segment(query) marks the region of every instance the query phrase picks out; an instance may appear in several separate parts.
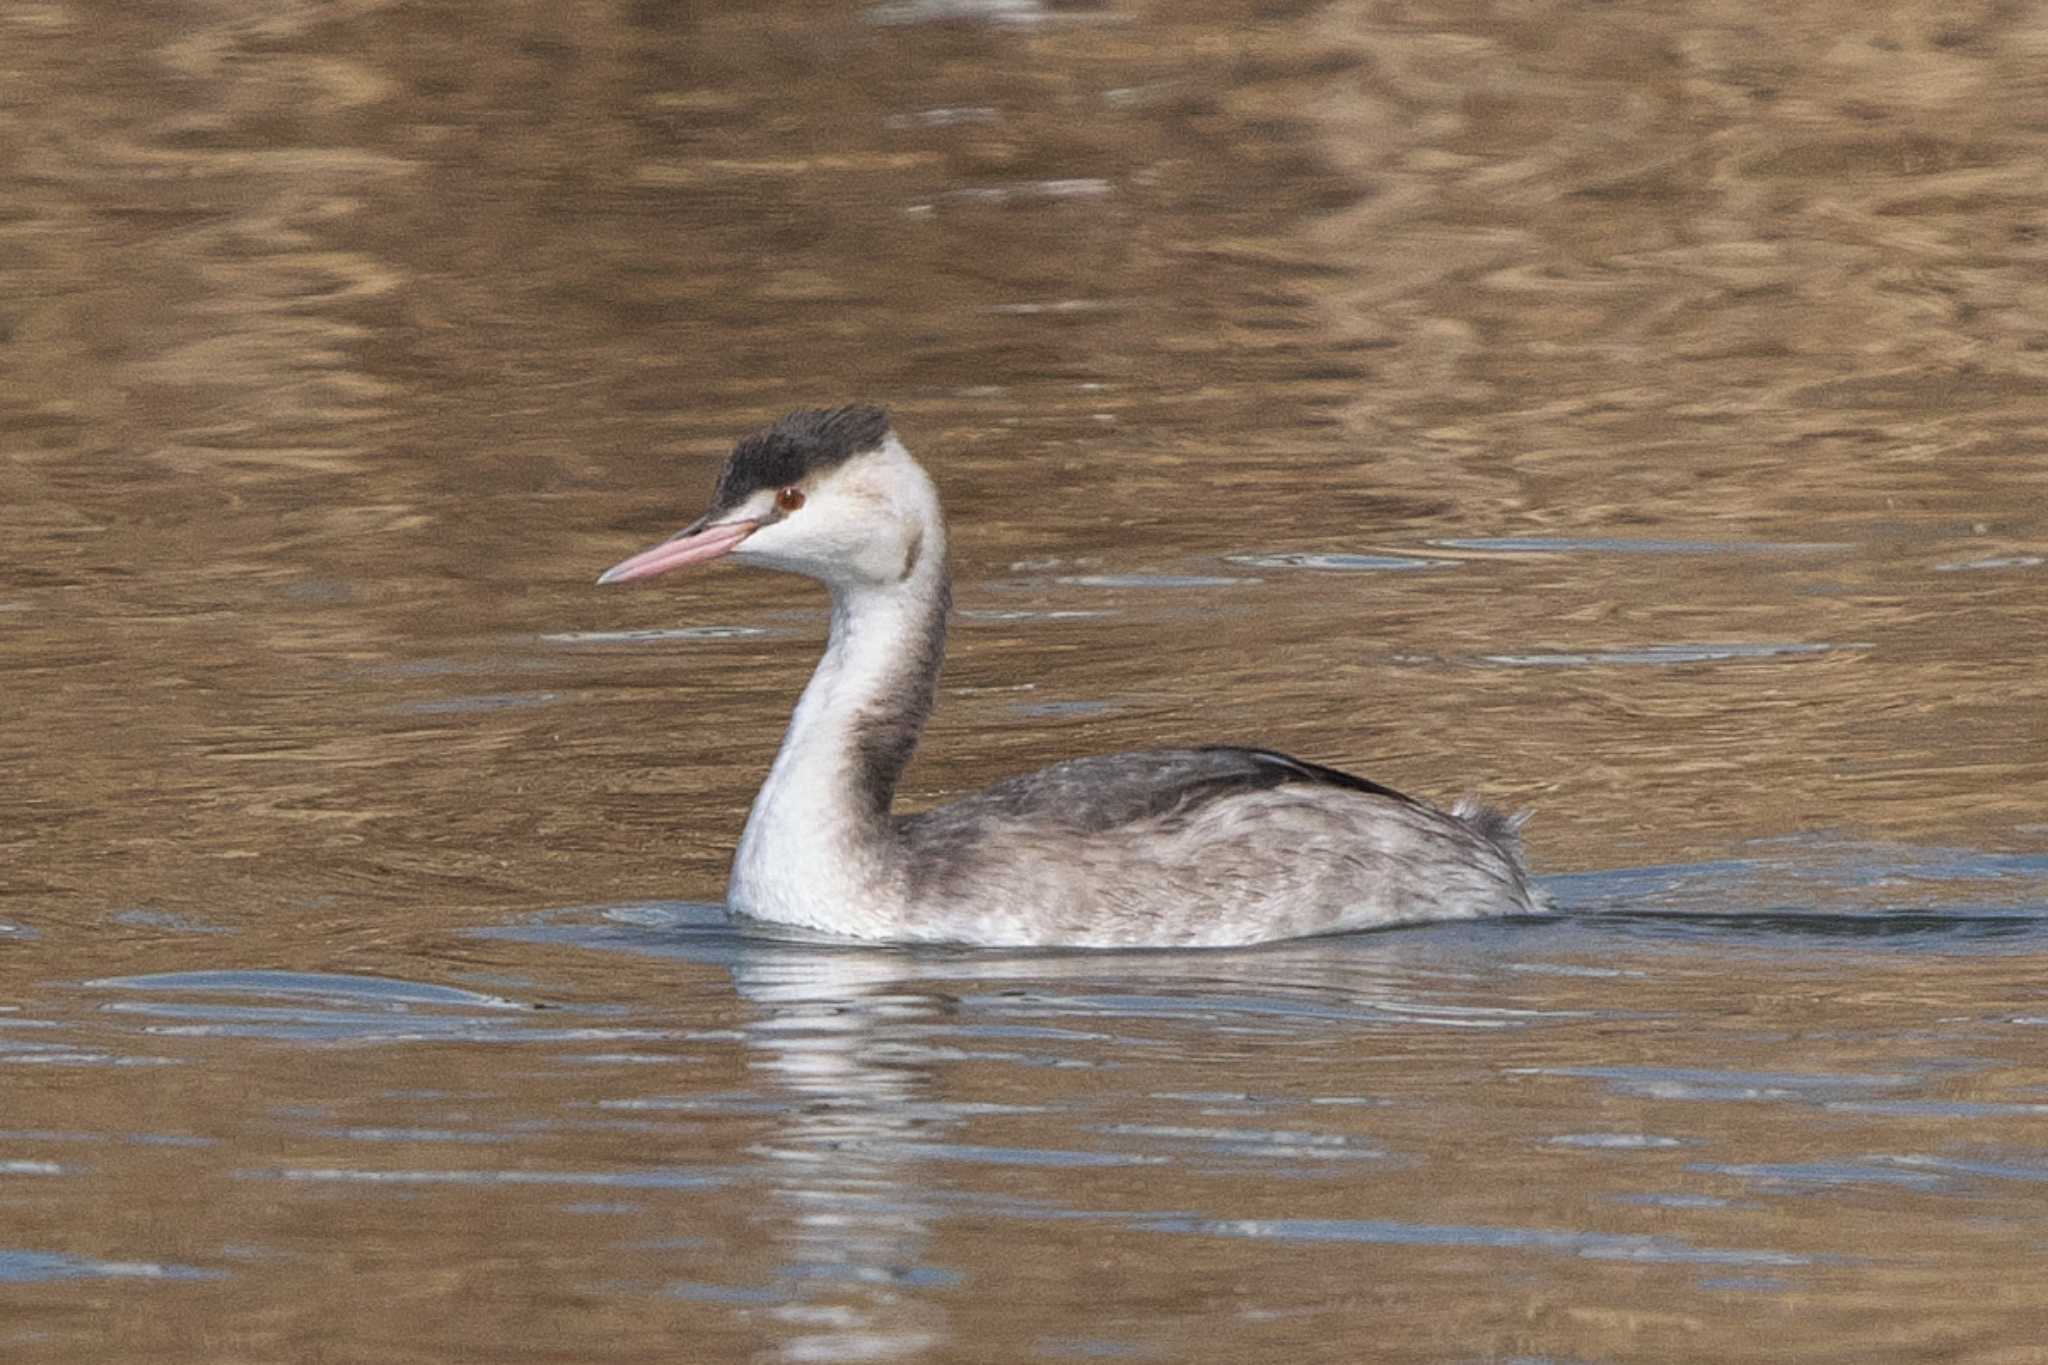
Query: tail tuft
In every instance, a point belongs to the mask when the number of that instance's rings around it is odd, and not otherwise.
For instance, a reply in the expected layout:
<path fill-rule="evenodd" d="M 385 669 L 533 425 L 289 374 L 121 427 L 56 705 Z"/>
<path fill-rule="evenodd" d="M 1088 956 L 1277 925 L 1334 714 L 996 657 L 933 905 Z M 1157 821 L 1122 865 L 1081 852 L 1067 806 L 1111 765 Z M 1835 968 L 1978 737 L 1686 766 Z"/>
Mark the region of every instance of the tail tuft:
<path fill-rule="evenodd" d="M 1510 813 L 1484 804 L 1469 796 L 1456 801 L 1451 814 L 1481 836 L 1501 849 L 1520 868 L 1527 868 L 1521 832 L 1529 817 L 1527 809 Z"/>

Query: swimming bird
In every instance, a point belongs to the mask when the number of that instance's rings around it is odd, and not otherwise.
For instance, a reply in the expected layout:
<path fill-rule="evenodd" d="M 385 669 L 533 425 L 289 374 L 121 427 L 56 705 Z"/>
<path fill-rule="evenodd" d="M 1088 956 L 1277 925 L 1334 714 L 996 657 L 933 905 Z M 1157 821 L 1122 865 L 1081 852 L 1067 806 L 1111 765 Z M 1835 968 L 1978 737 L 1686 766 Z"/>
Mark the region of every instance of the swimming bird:
<path fill-rule="evenodd" d="M 864 939 L 997 946 L 1224 947 L 1424 921 L 1508 915 L 1538 910 L 1520 850 L 1519 819 L 1464 801 L 1448 812 L 1361 777 L 1264 749 L 1223 745 L 1145 750 L 1067 760 L 925 812 L 895 813 L 895 791 L 935 703 L 951 600 L 946 527 L 935 485 L 876 406 L 797 410 L 739 441 L 721 470 L 706 513 L 670 538 L 606 570 L 598 583 L 632 582 L 722 557 L 820 580 L 832 599 L 828 642 L 753 805 L 733 859 L 726 903 L 739 916 Z"/>

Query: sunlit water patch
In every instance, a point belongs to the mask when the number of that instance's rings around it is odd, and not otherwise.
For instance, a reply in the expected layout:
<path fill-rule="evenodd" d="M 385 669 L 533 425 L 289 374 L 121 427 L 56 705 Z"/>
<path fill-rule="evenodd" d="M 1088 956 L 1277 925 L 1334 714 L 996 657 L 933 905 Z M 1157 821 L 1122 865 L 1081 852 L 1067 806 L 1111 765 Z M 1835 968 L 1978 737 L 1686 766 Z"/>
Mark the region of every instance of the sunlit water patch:
<path fill-rule="evenodd" d="M 1000 111 L 991 106 L 974 105 L 925 108 L 912 113 L 887 115 L 883 121 L 885 127 L 898 130 L 919 128 L 948 127 L 971 124 L 993 124 L 1001 121 Z"/>
<path fill-rule="evenodd" d="M 1984 572 L 2042 567 L 2045 561 L 2042 556 L 2028 555 L 2009 555 L 2005 556 L 1990 556 L 1969 560 L 1945 562 L 1934 566 L 1936 572 Z"/>
<path fill-rule="evenodd" d="M 936 204 L 999 206 L 1107 198 L 1116 192 L 1112 181 L 1097 177 L 1062 177 L 1016 181 L 1007 183 L 963 186 L 944 191 L 937 199 Z M 913 207 L 931 207 L 927 204 Z"/>
<path fill-rule="evenodd" d="M 239 1171 L 234 1174 L 241 1179 L 271 1179 L 302 1183 L 408 1187 L 442 1185 L 465 1186 L 508 1186 L 692 1191 L 710 1189 L 725 1182 L 718 1174 L 695 1170 L 644 1168 L 625 1170 L 539 1170 L 523 1168 L 371 1169 L 352 1167 L 293 1167 Z"/>
<path fill-rule="evenodd" d="M 565 1024 L 565 1011 L 479 992 L 372 977 L 308 973 L 220 970 L 95 979 L 82 987 L 113 996 L 98 1007 L 102 1014 L 132 1021 L 145 1033 L 160 1037 L 241 1037 L 298 1043 L 501 1042 L 542 1043 L 602 1041 L 623 1036 L 645 1038 L 646 1032 L 601 1025 Z"/>
<path fill-rule="evenodd" d="M 1105 619 L 1119 615 L 1117 609 L 1064 609 L 1042 610 L 1020 609 L 960 609 L 954 615 L 966 621 L 978 623 L 1008 623 L 1030 621 L 1064 621 Z"/>
<path fill-rule="evenodd" d="M 170 1263 L 147 1261 L 109 1261 L 74 1255 L 18 1249 L 0 1248 L 0 1284 L 91 1278 L 131 1280 L 206 1280 L 223 1278 L 227 1272 Z"/>
<path fill-rule="evenodd" d="M 311 997 L 322 1000 L 367 1002 L 395 1009 L 424 1005 L 512 1011 L 528 1007 L 510 999 L 453 988 L 373 977 L 317 973 L 221 970 L 168 973 L 90 980 L 82 984 L 89 989 Z"/>
<path fill-rule="evenodd" d="M 18 1068 L 129 1067 L 151 1067 L 175 1064 L 173 1058 L 133 1054 L 112 1049 L 101 1042 L 85 1043 L 74 1038 L 75 1028 L 57 1020 L 0 1015 L 0 1067 Z"/>
<path fill-rule="evenodd" d="M 127 926 L 160 930 L 180 934 L 209 935 L 233 934 L 235 930 L 226 926 L 209 924 L 179 913 L 157 910 L 146 907 L 137 907 L 115 911 L 109 917 L 112 922 Z"/>
<path fill-rule="evenodd" d="M 981 23 L 999 27 L 1033 28 L 1056 24 L 1126 22 L 1128 17 L 1094 5 L 1076 5 L 1038 0 L 887 0 L 863 12 L 868 23 L 888 27 L 943 23 Z"/>
<path fill-rule="evenodd" d="M 1758 661 L 1823 656 L 1842 650 L 1870 649 L 1868 643 L 1844 644 L 1813 642 L 1730 642 L 1710 644 L 1657 644 L 1628 649 L 1507 653 L 1479 656 L 1482 663 L 1510 667 L 1663 666 L 1718 662 Z"/>
<path fill-rule="evenodd" d="M 1399 555 L 1330 552 L 1326 553 L 1251 553 L 1227 555 L 1226 562 L 1257 568 L 1276 569 L 1301 569 L 1329 572 L 1406 572 L 1459 567 L 1456 560 Z"/>
<path fill-rule="evenodd" d="M 1108 299 L 1067 298 L 1045 301 L 1022 301 L 990 305 L 986 311 L 999 315 L 1010 316 L 1036 316 L 1103 312 L 1118 306 Z"/>
<path fill-rule="evenodd" d="M 1818 833 L 1780 836 L 1742 844 L 1739 856 L 1696 863 L 1617 868 L 1545 877 L 1542 884 L 1566 910 L 1615 915 L 1620 932 L 1735 935 L 1730 942 L 1761 932 L 1808 938 L 1838 936 L 1911 948 L 1941 942 L 1958 949 L 1983 940 L 2003 950 L 2021 951 L 2048 931 L 2048 853 L 2018 853 L 1880 843 Z"/>
<path fill-rule="evenodd" d="M 1876 1161 L 1838 1160 L 1762 1164 L 1694 1163 L 1689 1169 L 1704 1174 L 1735 1178 L 1751 1186 L 1756 1193 L 1788 1193 L 1843 1186 L 1889 1187 L 1923 1192 L 1936 1190 L 1946 1182 L 1941 1175 Z"/>
<path fill-rule="evenodd" d="M 1346 1242 L 1423 1247 L 1470 1247 L 1552 1252 L 1604 1260 L 1706 1265 L 1804 1266 L 1812 1263 L 1812 1257 L 1782 1251 L 1698 1246 L 1664 1237 L 1615 1235 L 1546 1228 L 1439 1225 L 1376 1220 L 1294 1219 L 1246 1220 L 1161 1219 L 1138 1224 L 1145 1231 L 1281 1242 Z"/>
<path fill-rule="evenodd" d="M 1181 1124 L 1112 1123 L 1093 1126 L 1093 1130 L 1140 1145 L 1156 1145 L 1165 1151 L 1231 1159 L 1243 1162 L 1320 1163 L 1387 1160 L 1391 1153 L 1364 1142 L 1355 1135 L 1307 1130 L 1257 1129 Z"/>
<path fill-rule="evenodd" d="M 1614 1095 L 1650 1099 L 1724 1102 L 1791 1101 L 1815 1103 L 1920 1085 L 1923 1078 L 1914 1074 L 1847 1075 L 1823 1073 L 1785 1072 L 1772 1073 L 1704 1068 L 1644 1066 L 1519 1067 L 1513 1074 L 1582 1078 L 1602 1082 Z"/>
<path fill-rule="evenodd" d="M 1690 1171 L 1740 1180 L 1757 1196 L 1805 1194 L 1838 1187 L 1887 1187 L 1930 1193 L 2005 1181 L 2048 1182 L 2048 1162 L 2038 1154 L 2007 1159 L 1920 1155 L 1871 1154 L 1847 1159 L 1748 1164 L 1695 1162 L 1686 1167 Z"/>
<path fill-rule="evenodd" d="M 1810 554 L 1850 550 L 1854 546 L 1843 543 L 1815 542 L 1784 542 L 1669 538 L 1582 537 L 1471 537 L 1431 539 L 1429 545 L 1447 549 L 1508 554 L 1563 554 L 1582 553 L 1628 555 L 1687 556 Z"/>

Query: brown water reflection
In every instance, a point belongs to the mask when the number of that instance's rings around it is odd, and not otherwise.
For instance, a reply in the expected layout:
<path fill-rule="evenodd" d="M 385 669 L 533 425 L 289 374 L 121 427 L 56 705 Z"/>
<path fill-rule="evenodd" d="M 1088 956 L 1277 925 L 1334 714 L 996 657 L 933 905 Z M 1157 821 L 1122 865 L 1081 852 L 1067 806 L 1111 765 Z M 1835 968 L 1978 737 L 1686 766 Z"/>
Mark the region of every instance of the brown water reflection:
<path fill-rule="evenodd" d="M 0 1044 L 0 1345 L 50 1358 L 618 1358 L 876 1354 L 937 1359 L 1243 1351 L 1293 1359 L 1462 1355 L 1639 1358 L 1751 1354 L 1762 1321 L 1787 1353 L 2023 1359 L 2039 1349 L 2041 946 L 2022 916 L 1982 939 L 1909 923 L 1903 949 L 1707 923 L 1673 942 L 1638 926 L 1542 939 L 1436 935 L 1213 966 L 994 968 L 1023 1006 L 975 1004 L 967 966 L 771 959 L 793 999 L 734 963 L 499 933 L 547 908 L 709 896 L 823 624 L 816 595 L 794 583 L 710 572 L 671 591 L 595 593 L 593 572 L 693 511 L 734 434 L 797 402 L 883 400 L 939 477 L 954 517 L 964 615 L 914 802 L 1076 751 L 1215 736 L 1272 743 L 1424 792 L 1530 804 L 1541 869 L 1676 868 L 1566 889 L 1598 909 L 2039 910 L 2047 786 L 2048 25 L 2008 6 L 897 3 L 773 10 L 635 5 L 118 5 L 52 0 L 0 12 Z M 260 978 L 253 1016 L 82 983 L 215 971 L 343 974 L 560 1006 L 589 1036 L 521 1040 L 551 1012 Z M 1215 982 L 1250 1001 L 1314 999 L 1349 1013 L 1297 1032 L 1212 1012 Z M 959 1018 L 1028 1030 L 1043 993 L 1064 1040 L 940 1048 Z M 1104 990 L 1064 1000 L 1075 972 L 1178 1003 L 1131 1024 Z M 1546 1022 L 1474 1035 L 1441 1012 L 1520 1005 Z M 1006 1149 L 1100 1153 L 1102 1165 L 1018 1165 Z M 1187 1143 L 1237 1144 L 1234 1173 L 1192 1159 Z M 1677 1246 L 1759 1256 L 1706 1272 Z M 405 1020 L 394 1038 L 321 1013 Z M 1407 1026 L 1366 1028 L 1390 997 Z"/>

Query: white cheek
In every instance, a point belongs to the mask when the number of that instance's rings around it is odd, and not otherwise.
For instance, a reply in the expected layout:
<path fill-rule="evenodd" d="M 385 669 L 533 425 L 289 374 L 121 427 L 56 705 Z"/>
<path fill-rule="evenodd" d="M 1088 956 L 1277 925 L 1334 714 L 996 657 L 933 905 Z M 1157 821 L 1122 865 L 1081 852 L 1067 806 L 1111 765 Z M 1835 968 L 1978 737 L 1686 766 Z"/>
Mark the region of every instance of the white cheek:
<path fill-rule="evenodd" d="M 879 525 L 865 507 L 825 504 L 819 499 L 754 533 L 732 555 L 739 562 L 836 578 L 842 577 L 879 582 L 895 580 L 904 553 L 894 526 L 885 522 Z"/>
<path fill-rule="evenodd" d="M 823 518 L 808 517 L 805 509 L 763 527 L 745 540 L 733 553 L 733 558 L 743 563 L 802 572 L 812 571 L 820 558 L 832 554 L 831 536 L 821 534 Z"/>

